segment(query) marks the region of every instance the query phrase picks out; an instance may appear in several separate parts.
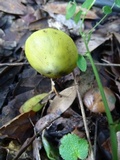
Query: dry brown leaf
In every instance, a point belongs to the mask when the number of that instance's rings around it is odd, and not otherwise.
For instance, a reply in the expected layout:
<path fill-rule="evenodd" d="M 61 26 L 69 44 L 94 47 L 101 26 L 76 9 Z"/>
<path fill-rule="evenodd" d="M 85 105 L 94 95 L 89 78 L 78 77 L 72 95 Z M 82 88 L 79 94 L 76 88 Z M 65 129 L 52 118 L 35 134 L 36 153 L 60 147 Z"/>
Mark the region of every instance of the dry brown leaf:
<path fill-rule="evenodd" d="M 61 2 L 50 2 L 52 3 L 47 3 L 47 4 L 43 6 L 43 10 L 44 10 L 49 13 L 61 14 L 65 15 L 66 13 L 66 8 L 68 4 L 69 3 L 63 2 L 59 3 Z M 87 11 L 87 13 L 86 18 L 89 19 L 96 19 L 99 17 L 92 11 Z M 81 11 L 81 7 L 79 6 L 78 5 L 76 11 L 77 13 L 80 9 Z M 82 9 L 83 11 L 86 9 Z"/>
<path fill-rule="evenodd" d="M 32 30 L 37 30 L 41 29 L 48 28 L 48 18 L 44 17 L 46 18 L 42 18 L 32 22 L 29 24 L 29 29 Z"/>
<path fill-rule="evenodd" d="M 39 119 L 35 125 L 36 132 L 37 130 L 39 133 L 48 126 L 56 119 L 60 117 L 58 116 L 60 115 L 52 113 L 50 114 L 49 114 Z"/>
<path fill-rule="evenodd" d="M 76 90 L 75 86 L 74 86 L 67 88 L 61 92 L 53 99 L 53 101 L 50 105 L 48 111 L 48 113 L 54 113 L 59 115 L 66 111 L 71 105 L 75 99 L 76 97 Z"/>
<path fill-rule="evenodd" d="M 15 1 L 17 0 L 8 0 L 6 1 L 0 0 L 0 11 L 2 11 L 8 13 L 19 15 L 24 15 L 26 10 L 26 7 L 22 4 L 20 0 Z"/>
<path fill-rule="evenodd" d="M 37 121 L 36 125 L 35 126 L 36 130 L 40 132 L 41 131 L 52 123 L 55 119 L 59 118 L 60 115 L 68 109 L 73 102 L 76 96 L 76 88 L 74 87 L 70 87 L 66 89 L 59 93 L 62 96 L 58 96 L 58 94 L 54 99 L 50 106 L 49 107 L 49 111 L 48 109 L 49 114 L 43 117 Z"/>
<path fill-rule="evenodd" d="M 106 36 L 106 38 L 104 34 L 103 36 L 100 32 L 100 34 L 98 33 L 94 33 L 96 34 L 92 34 L 91 38 L 88 44 L 88 45 L 90 52 L 91 52 L 101 45 L 102 44 L 106 42 L 104 41 L 108 41 L 106 40 L 110 39 L 111 36 Z M 83 55 L 87 52 L 86 51 L 85 43 L 84 43 L 82 38 L 80 38 L 75 41 L 75 42 L 77 46 L 78 50 L 78 52 L 82 55 Z"/>
<path fill-rule="evenodd" d="M 34 128 L 33 127 L 30 121 L 31 118 L 32 122 L 35 122 L 35 112 L 31 111 L 30 112 L 24 113 L 19 115 L 13 119 L 8 123 L 4 125 L 0 128 L 0 136 L 4 136 L 3 135 L 8 137 L 11 138 L 19 140 L 21 142 L 22 142 L 32 134 L 32 129 L 30 128 Z M 31 133 L 30 131 L 31 129 Z"/>
<path fill-rule="evenodd" d="M 44 129 L 50 125 L 53 121 L 60 117 L 60 116 L 64 111 L 68 109 L 73 102 L 76 96 L 76 88 L 74 87 L 70 87 L 66 89 L 61 92 L 60 91 L 60 95 L 63 97 L 56 96 L 53 101 L 52 106 L 50 106 L 50 114 L 47 115 L 39 119 L 35 125 L 35 129 L 37 133 L 39 133 Z M 32 143 L 32 142 L 35 138 L 35 136 L 33 136 L 31 141 L 27 144 L 26 145 L 24 148 L 28 147 L 29 144 Z M 22 153 L 24 150 L 24 149 L 20 152 Z M 15 156 L 18 157 L 18 156 L 19 155 Z"/>
<path fill-rule="evenodd" d="M 1 67 L 0 70 L 0 108 L 2 108 L 2 107 L 5 102 L 5 100 L 7 96 L 8 92 L 10 92 L 10 87 L 14 80 L 14 79 L 19 72 L 20 72 L 21 68 L 21 66 L 9 67 L 11 66 L 7 66 L 5 67 Z M 0 124 L 1 126 L 1 121 Z"/>

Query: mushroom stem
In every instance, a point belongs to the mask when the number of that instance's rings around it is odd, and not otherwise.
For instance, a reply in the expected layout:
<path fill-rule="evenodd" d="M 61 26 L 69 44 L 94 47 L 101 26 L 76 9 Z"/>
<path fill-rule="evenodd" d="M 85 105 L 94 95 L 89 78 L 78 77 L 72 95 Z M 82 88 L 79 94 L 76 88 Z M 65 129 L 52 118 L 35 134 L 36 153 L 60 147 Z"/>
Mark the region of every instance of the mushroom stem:
<path fill-rule="evenodd" d="M 51 90 L 53 93 L 54 91 L 56 95 L 59 96 L 61 95 L 57 92 L 57 91 L 55 87 L 55 83 L 51 77 Z"/>

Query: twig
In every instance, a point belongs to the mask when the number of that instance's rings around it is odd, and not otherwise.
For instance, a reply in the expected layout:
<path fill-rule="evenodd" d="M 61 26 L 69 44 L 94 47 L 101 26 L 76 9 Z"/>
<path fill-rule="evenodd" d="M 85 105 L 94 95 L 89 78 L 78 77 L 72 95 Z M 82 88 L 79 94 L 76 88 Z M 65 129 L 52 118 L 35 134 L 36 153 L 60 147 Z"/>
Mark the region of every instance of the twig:
<path fill-rule="evenodd" d="M 21 62 L 17 63 L 0 63 L 0 66 L 16 66 L 25 65 L 29 65 L 29 63 L 27 62 Z M 111 66 L 120 67 L 120 64 L 111 63 L 107 61 L 105 62 L 107 63 L 97 63 L 96 61 L 95 65 L 102 66 Z M 91 63 L 86 63 L 89 65 L 91 65 Z"/>
<path fill-rule="evenodd" d="M 26 62 L 20 62 L 18 63 L 0 63 L 0 66 L 14 66 L 27 65 L 30 63 Z"/>
<path fill-rule="evenodd" d="M 98 126 L 98 120 L 96 120 L 95 126 L 95 130 L 94 143 L 94 156 L 96 159 L 96 146 L 97 138 Z"/>
<path fill-rule="evenodd" d="M 116 64 L 112 63 L 108 62 L 110 63 L 94 63 L 95 65 L 102 66 L 111 66 L 120 67 L 120 64 Z M 91 63 L 86 63 L 89 65 L 91 65 Z"/>
<path fill-rule="evenodd" d="M 87 124 L 87 121 L 84 108 L 81 96 L 79 91 L 79 87 L 77 82 L 76 77 L 74 73 L 74 70 L 73 72 L 74 81 L 75 83 L 77 92 L 78 100 L 79 100 L 80 108 L 82 115 L 84 125 L 87 138 L 89 143 L 90 149 L 91 160 L 95 160 L 94 157 L 92 146 L 90 138 L 89 131 Z"/>

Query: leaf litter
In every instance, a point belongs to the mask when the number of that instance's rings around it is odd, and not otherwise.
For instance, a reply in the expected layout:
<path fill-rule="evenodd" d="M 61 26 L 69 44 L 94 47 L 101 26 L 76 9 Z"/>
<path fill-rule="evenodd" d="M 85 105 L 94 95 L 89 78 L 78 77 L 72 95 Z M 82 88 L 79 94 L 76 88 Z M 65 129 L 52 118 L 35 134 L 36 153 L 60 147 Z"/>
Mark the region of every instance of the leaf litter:
<path fill-rule="evenodd" d="M 26 149 L 33 143 L 36 148 L 34 155 L 35 160 L 36 158 L 47 159 L 42 148 L 42 144 L 39 139 L 42 132 L 45 130 L 45 138 L 47 138 L 48 142 L 52 140 L 52 144 L 56 144 L 55 147 L 57 148 L 61 137 L 69 132 L 73 132 L 83 137 L 86 137 L 80 110 L 78 108 L 78 101 L 76 95 L 76 90 L 74 86 L 74 80 L 72 74 L 63 77 L 55 81 L 55 84 L 60 96 L 53 95 L 45 99 L 46 104 L 41 111 L 37 113 L 31 112 L 20 114 L 19 111 L 20 107 L 29 99 L 39 94 L 50 91 L 50 80 L 41 76 L 32 69 L 28 64 L 24 55 L 24 42 L 30 34 L 36 30 L 52 26 L 67 32 L 74 40 L 78 48 L 80 54 L 84 54 L 85 50 L 81 37 L 77 34 L 77 30 L 71 32 L 74 28 L 71 21 L 67 26 L 64 20 L 66 4 L 66 2 L 62 2 L 57 1 L 49 3 L 45 1 L 34 1 L 30 0 L 24 1 L 20 0 L 16 2 L 10 1 L 0 1 L 0 16 L 1 20 L 0 29 L 0 97 L 0 107 L 1 111 L 0 118 L 0 132 L 1 136 L 0 137 L 2 142 L 0 152 L 2 157 L 7 157 L 7 151 L 4 147 L 4 141 L 6 141 L 10 144 L 12 144 L 13 139 L 19 141 L 22 147 L 18 149 L 16 159 L 23 153 L 27 153 L 21 158 L 26 159 L 32 159 Z M 94 32 L 89 45 L 93 57 L 98 68 L 103 85 L 110 88 L 116 97 L 116 105 L 112 114 L 115 120 L 119 120 L 120 112 L 119 106 L 120 102 L 120 96 L 119 58 L 120 60 L 119 54 L 120 38 L 119 13 L 114 13 L 106 19 Z M 97 122 L 97 127 L 100 132 L 97 132 L 98 149 L 96 157 L 96 160 L 107 159 L 110 157 L 110 150 L 107 150 L 109 137 L 108 125 L 104 114 L 100 115 L 100 114 L 91 113 L 87 108 L 85 108 L 92 144 L 94 146 L 94 138 L 96 126 L 96 120 Z M 88 61 L 88 69 L 86 73 L 76 71 L 76 76 L 82 98 L 87 91 L 97 86 L 94 76 Z M 92 11 L 88 12 L 87 16 L 83 25 L 83 31 L 93 28 L 92 27 L 102 15 L 99 8 L 93 8 Z M 15 158 L 16 152 L 13 156 L 11 152 L 9 152 L 10 159 Z M 18 66 L 14 65 L 14 63 L 20 65 Z M 12 68 L 9 64 L 13 64 Z M 10 151 L 9 147 L 6 145 L 9 151 Z M 61 16 L 61 19 L 57 18 Z"/>

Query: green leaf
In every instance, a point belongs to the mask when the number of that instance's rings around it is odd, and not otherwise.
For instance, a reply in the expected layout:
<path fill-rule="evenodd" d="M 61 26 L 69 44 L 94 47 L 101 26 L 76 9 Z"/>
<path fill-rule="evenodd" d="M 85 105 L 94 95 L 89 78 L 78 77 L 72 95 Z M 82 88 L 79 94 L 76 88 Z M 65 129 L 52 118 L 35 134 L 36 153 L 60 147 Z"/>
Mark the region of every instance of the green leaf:
<path fill-rule="evenodd" d="M 120 7 L 120 0 L 115 0 L 115 4 L 119 7 Z"/>
<path fill-rule="evenodd" d="M 83 160 L 84 159 L 87 157 L 88 153 L 88 143 L 85 139 L 81 138 L 80 139 L 77 135 L 73 134 L 68 134 L 64 136 L 63 137 L 61 140 L 61 144 L 59 148 L 59 150 L 61 157 L 65 160 L 77 160 L 78 158 Z"/>
<path fill-rule="evenodd" d="M 47 156 L 50 160 L 59 160 L 59 150 L 55 147 L 53 146 L 51 142 L 49 142 L 45 137 L 43 132 L 42 136 L 42 140 L 43 146 L 46 152 Z"/>
<path fill-rule="evenodd" d="M 86 9 L 90 10 L 93 5 L 94 5 L 95 1 L 96 0 L 84 0 L 86 1 L 82 4 L 82 8 L 86 8 Z"/>
<path fill-rule="evenodd" d="M 75 22 L 78 23 L 80 19 L 81 14 L 82 16 L 83 11 L 80 10 L 80 11 L 75 14 L 74 19 Z"/>
<path fill-rule="evenodd" d="M 87 63 L 85 58 L 83 57 L 85 56 L 79 55 L 77 63 L 77 65 L 81 71 L 85 72 L 87 68 Z"/>
<path fill-rule="evenodd" d="M 111 7 L 107 6 L 104 6 L 102 9 L 102 10 L 104 14 L 108 14 L 112 13 L 112 11 Z"/>
<path fill-rule="evenodd" d="M 66 9 L 66 19 L 68 19 L 72 18 L 75 13 L 76 9 L 76 2 L 75 1 L 73 2 L 70 1 L 67 6 Z"/>

